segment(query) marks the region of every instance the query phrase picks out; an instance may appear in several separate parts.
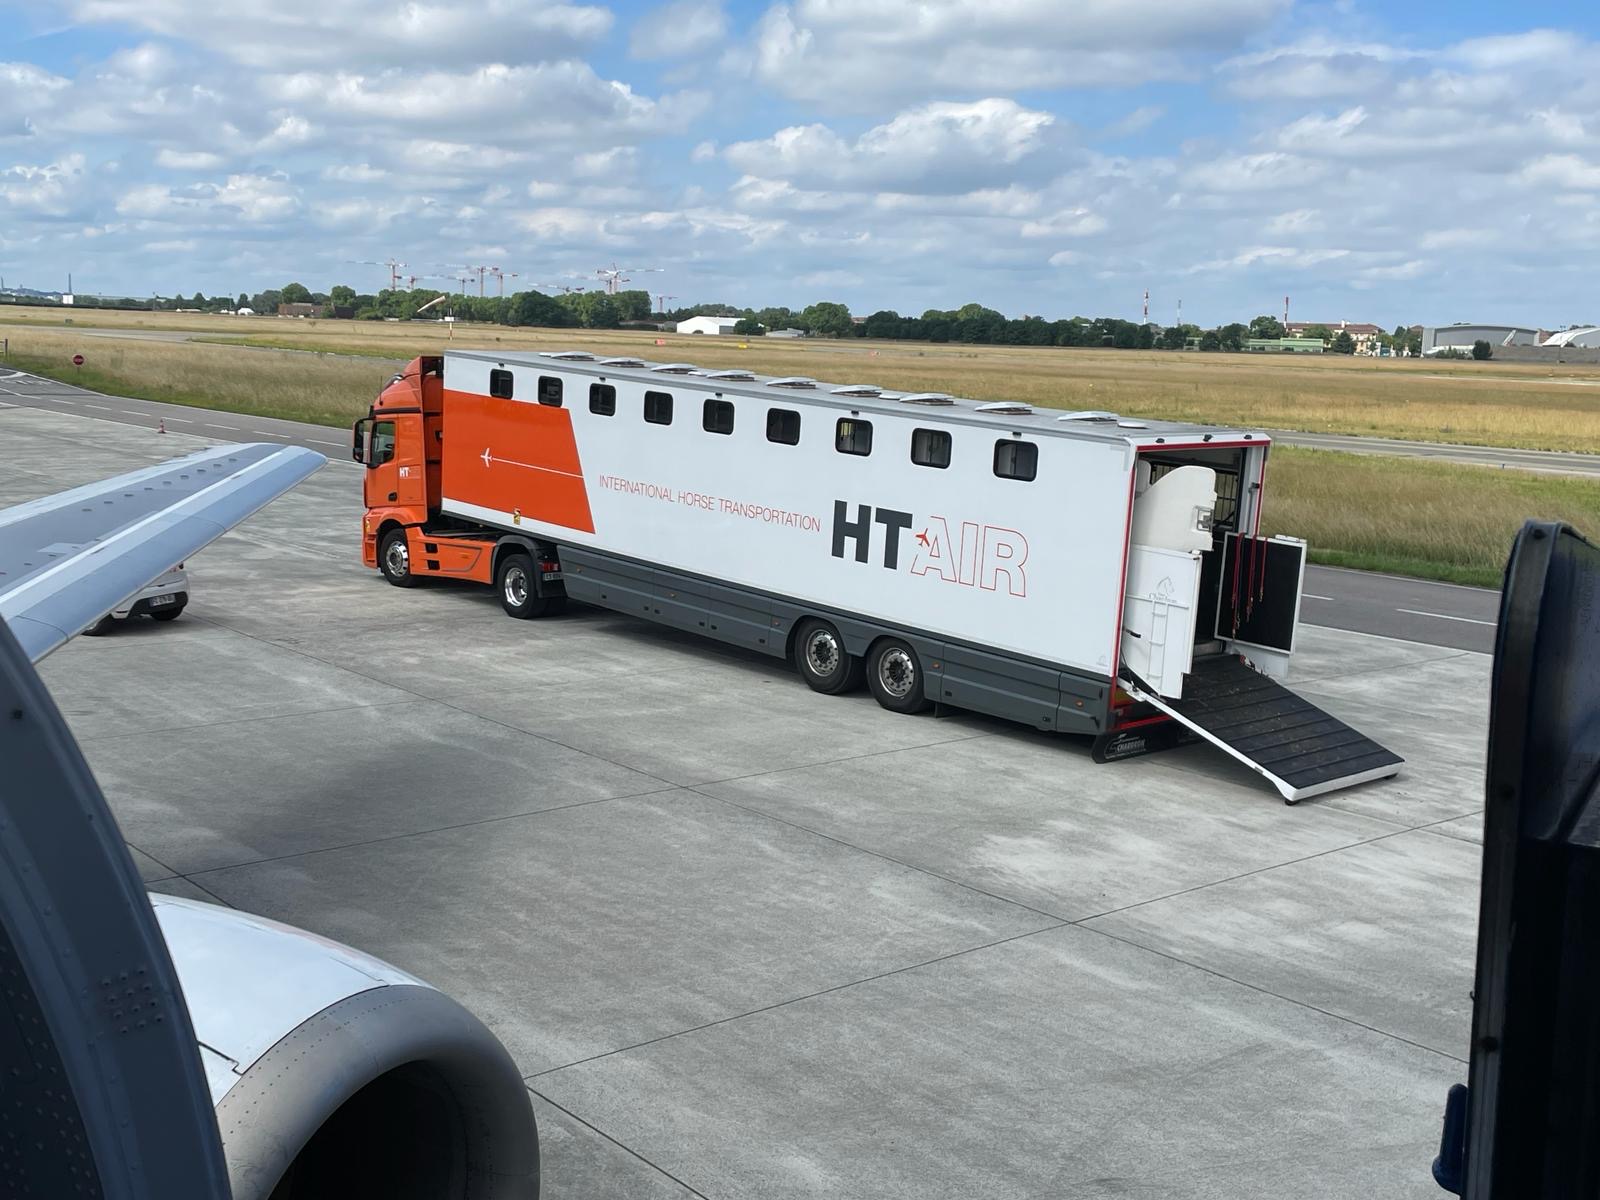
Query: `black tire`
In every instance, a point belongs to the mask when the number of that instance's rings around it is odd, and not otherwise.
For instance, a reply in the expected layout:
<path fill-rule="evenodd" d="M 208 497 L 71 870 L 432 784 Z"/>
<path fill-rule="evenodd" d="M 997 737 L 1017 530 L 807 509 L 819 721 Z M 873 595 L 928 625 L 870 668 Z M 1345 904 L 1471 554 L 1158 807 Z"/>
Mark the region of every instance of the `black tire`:
<path fill-rule="evenodd" d="M 417 577 L 410 571 L 408 547 L 405 530 L 401 528 L 391 529 L 381 540 L 378 552 L 378 561 L 381 572 L 390 583 L 398 587 L 411 587 L 417 585 Z"/>
<path fill-rule="evenodd" d="M 159 609 L 153 610 L 148 614 L 155 620 L 166 622 L 176 620 L 182 613 L 187 604 L 177 604 Z"/>
<path fill-rule="evenodd" d="M 925 694 L 925 681 L 919 657 L 909 644 L 897 638 L 885 638 L 876 643 L 867 654 L 866 669 L 869 690 L 881 706 L 891 711 L 904 714 L 925 712 L 931 705 Z"/>
<path fill-rule="evenodd" d="M 114 616 L 109 613 L 83 630 L 83 636 L 98 637 L 107 635 L 114 629 L 116 622 Z"/>
<path fill-rule="evenodd" d="M 534 563 L 529 555 L 520 551 L 506 553 L 497 565 L 495 577 L 496 590 L 503 609 L 508 615 L 518 619 L 531 619 L 541 617 L 551 611 L 551 600 L 538 596 Z"/>
<path fill-rule="evenodd" d="M 798 672 L 812 690 L 825 695 L 843 694 L 860 686 L 863 673 L 862 659 L 848 653 L 842 637 L 834 626 L 824 620 L 807 619 L 797 628 L 794 644 L 794 660 Z"/>

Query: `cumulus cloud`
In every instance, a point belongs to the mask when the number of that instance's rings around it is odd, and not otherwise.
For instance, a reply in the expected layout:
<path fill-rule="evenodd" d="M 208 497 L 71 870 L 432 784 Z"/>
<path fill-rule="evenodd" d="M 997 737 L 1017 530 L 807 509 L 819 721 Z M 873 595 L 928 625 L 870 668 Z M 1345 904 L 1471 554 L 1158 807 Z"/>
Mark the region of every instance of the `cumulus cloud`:
<path fill-rule="evenodd" d="M 784 95 L 834 108 L 861 108 L 881 101 L 933 95 L 978 95 L 1027 89 L 1099 86 L 1121 87 L 1187 75 L 1199 53 L 1232 46 L 1287 7 L 1287 0 L 1216 0 L 1202 5 L 1179 0 L 1079 0 L 1065 12 L 1056 0 L 1000 0 L 977 12 L 963 0 L 922 0 L 911 12 L 898 0 L 799 0 L 770 7 L 756 26 L 747 58 L 755 78 Z"/>
<path fill-rule="evenodd" d="M 907 111 L 851 140 L 820 124 L 785 128 L 764 140 L 735 143 L 723 151 L 727 161 L 749 175 L 792 182 L 798 186 L 843 186 L 858 190 L 966 190 L 996 172 L 1006 174 L 1047 147 L 1054 116 L 1003 98 L 991 98 L 969 103 L 937 102 Z"/>
<path fill-rule="evenodd" d="M 285 3 L 280 0 L 232 0 L 220 5 L 211 0 L 67 0 L 66 9 L 79 22 L 135 28 L 201 46 L 211 53 L 254 68 L 280 71 L 285 65 L 347 67 L 352 63 L 444 65 L 513 60 L 552 60 L 580 52 L 608 34 L 614 19 L 606 7 L 516 0 L 416 0 L 398 6 L 386 0 L 349 0 L 317 5 Z"/>

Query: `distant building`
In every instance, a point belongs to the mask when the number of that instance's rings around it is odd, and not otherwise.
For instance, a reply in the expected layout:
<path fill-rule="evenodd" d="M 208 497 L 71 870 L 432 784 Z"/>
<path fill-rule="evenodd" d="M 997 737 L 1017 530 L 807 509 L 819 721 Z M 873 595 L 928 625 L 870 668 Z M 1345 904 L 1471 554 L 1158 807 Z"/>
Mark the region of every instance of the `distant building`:
<path fill-rule="evenodd" d="M 1324 353 L 1326 348 L 1321 338 L 1306 338 L 1286 337 L 1275 339 L 1250 338 L 1243 341 L 1242 349 L 1248 352 L 1265 353 L 1285 353 L 1318 354 Z"/>
<path fill-rule="evenodd" d="M 724 335 L 731 334 L 741 318 L 733 316 L 696 316 L 676 323 L 675 331 L 680 334 L 707 335 Z"/>
<path fill-rule="evenodd" d="M 1476 341 L 1486 341 L 1492 347 L 1519 346 L 1536 346 L 1540 344 L 1541 330 L 1524 327 L 1468 323 L 1460 323 L 1439 327 L 1423 327 L 1421 331 L 1421 353 L 1425 356 L 1435 355 L 1450 349 L 1470 353 Z"/>
<path fill-rule="evenodd" d="M 277 316 L 284 317 L 315 317 L 319 315 L 321 310 L 319 305 L 308 303 L 279 303 Z"/>
<path fill-rule="evenodd" d="M 1359 355 L 1377 355 L 1381 337 L 1386 331 L 1376 324 L 1341 321 L 1335 322 L 1289 322 L 1284 326 L 1289 337 L 1303 338 L 1307 329 L 1319 326 L 1328 330 L 1333 337 L 1342 332 L 1350 336 L 1355 346 L 1355 353 Z"/>
<path fill-rule="evenodd" d="M 765 335 L 769 338 L 802 338 L 807 336 L 805 330 L 790 328 L 779 330 L 771 330 Z"/>
<path fill-rule="evenodd" d="M 1545 348 L 1600 348 L 1600 326 L 1580 326 L 1553 333 L 1540 344 Z"/>

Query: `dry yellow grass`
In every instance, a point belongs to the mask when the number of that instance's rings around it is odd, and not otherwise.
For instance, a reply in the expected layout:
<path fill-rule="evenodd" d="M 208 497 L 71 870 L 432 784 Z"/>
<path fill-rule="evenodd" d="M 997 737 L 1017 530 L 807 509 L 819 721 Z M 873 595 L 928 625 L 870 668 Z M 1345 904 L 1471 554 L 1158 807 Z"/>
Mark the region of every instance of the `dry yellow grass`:
<path fill-rule="evenodd" d="M 1459 363 L 1418 363 L 1123 352 L 836 342 L 769 342 L 663 336 L 575 331 L 465 328 L 452 337 L 438 325 L 208 318 L 194 315 L 93 314 L 65 328 L 58 310 L 19 310 L 49 317 L 0 318 L 15 364 L 115 393 L 340 426 L 362 414 L 388 377 L 414 355 L 455 347 L 544 349 L 575 348 L 888 386 L 1197 420 L 1542 448 L 1600 450 L 1600 380 L 1578 368 Z M 1266 523 L 1271 530 L 1308 538 L 1319 561 L 1484 584 L 1495 584 L 1514 531 L 1528 515 L 1566 519 L 1591 536 L 1600 535 L 1600 482 L 1420 461 L 1304 451 L 1279 446 L 1273 453 Z M 147 335 L 183 332 L 208 338 L 245 337 L 256 345 L 148 339 Z M 80 373 L 68 361 L 81 350 L 89 361 Z M 105 333 L 121 330 L 134 338 L 87 333 L 90 321 Z"/>
<path fill-rule="evenodd" d="M 19 344 L 54 330 L 66 340 L 51 339 L 51 353 L 95 348 L 107 340 L 74 333 L 91 325 L 136 332 L 187 331 L 203 337 L 249 339 L 258 351 L 272 345 L 399 359 L 452 346 L 544 349 L 568 347 L 660 357 L 846 382 L 867 381 L 887 387 L 936 389 L 981 399 L 1018 399 L 1049 406 L 1106 408 L 1123 413 L 1215 423 L 1527 448 L 1600 452 L 1600 366 L 1173 353 L 836 341 L 750 340 L 743 350 L 734 339 L 695 338 L 633 333 L 461 326 L 452 338 L 440 324 L 227 318 L 192 314 L 100 313 L 83 310 L 73 316 L 73 332 L 65 329 L 60 309 L 0 309 L 0 329 Z M 345 377 L 330 363 L 325 373 L 304 368 L 300 379 L 331 396 Z M 269 370 L 269 360 L 239 358 L 240 369 L 253 375 Z"/>

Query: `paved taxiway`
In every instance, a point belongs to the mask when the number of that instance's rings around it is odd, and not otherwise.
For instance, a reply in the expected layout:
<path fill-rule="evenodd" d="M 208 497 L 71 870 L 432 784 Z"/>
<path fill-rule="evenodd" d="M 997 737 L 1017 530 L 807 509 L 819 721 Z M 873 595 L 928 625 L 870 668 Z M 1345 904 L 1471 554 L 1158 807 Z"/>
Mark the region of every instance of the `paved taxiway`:
<path fill-rule="evenodd" d="M 1308 623 L 1487 652 L 1492 650 L 1497 593 L 1480 589 L 1314 566 L 1308 568 L 1302 616 Z M 348 454 L 348 432 L 328 427 L 106 395 L 0 367 L 0 402 L 83 415 L 152 430 L 164 422 L 168 430 L 214 438 L 275 441 L 305 445 L 336 458 Z M 1473 455 L 1506 454 L 1533 461 L 1586 460 L 1590 471 L 1600 473 L 1600 456 L 1556 455 L 1543 452 L 1493 451 L 1465 448 Z M 1365 439 L 1344 439 L 1362 444 L 1370 452 L 1446 452 L 1457 448 Z M 1322 444 L 1320 435 L 1274 434 L 1289 444 Z M 375 389 L 383 374 L 375 367 Z M 1540 469 L 1565 470 L 1560 465 Z M 1488 461 L 1474 456 L 1465 461 Z"/>
<path fill-rule="evenodd" d="M 249 908 L 373 951 L 445 988 L 487 1020 L 524 1070 L 543 1124 L 549 1197 L 1271 1197 L 1437 1197 L 1429 1172 L 1447 1086 L 1466 1077 L 1489 659 L 1471 651 L 1327 629 L 1304 629 L 1296 687 L 1408 757 L 1402 778 L 1293 807 L 1202 746 L 1099 768 L 1082 744 L 971 716 L 899 718 L 865 697 L 817 697 L 781 665 L 595 609 L 529 624 L 506 619 L 486 589 L 393 589 L 358 563 L 359 467 L 338 461 L 190 562 L 195 598 L 182 620 L 72 642 L 42 666 L 154 888 Z M 0 408 L 0 504 L 19 501 L 189 450 L 196 439 L 39 407 Z"/>

